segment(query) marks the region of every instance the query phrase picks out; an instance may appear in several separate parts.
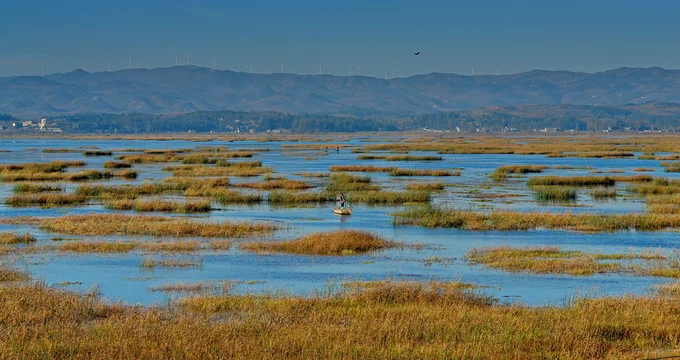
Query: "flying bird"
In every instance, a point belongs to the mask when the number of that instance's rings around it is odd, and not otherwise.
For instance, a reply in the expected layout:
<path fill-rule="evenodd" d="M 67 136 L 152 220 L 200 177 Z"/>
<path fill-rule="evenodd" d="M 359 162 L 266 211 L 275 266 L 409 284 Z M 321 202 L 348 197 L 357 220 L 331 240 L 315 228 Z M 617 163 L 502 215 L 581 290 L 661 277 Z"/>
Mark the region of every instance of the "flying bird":
<path fill-rule="evenodd" d="M 417 56 L 420 54 L 420 51 L 416 52 L 414 52 L 414 55 Z"/>

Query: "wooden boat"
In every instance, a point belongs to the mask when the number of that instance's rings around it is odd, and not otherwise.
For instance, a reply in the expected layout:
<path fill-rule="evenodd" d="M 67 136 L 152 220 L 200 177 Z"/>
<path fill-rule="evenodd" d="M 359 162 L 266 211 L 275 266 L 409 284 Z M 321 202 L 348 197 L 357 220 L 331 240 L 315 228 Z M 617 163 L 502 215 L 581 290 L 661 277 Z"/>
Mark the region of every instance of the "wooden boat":
<path fill-rule="evenodd" d="M 352 212 L 350 208 L 346 208 L 334 207 L 333 211 L 335 214 L 342 215 L 351 215 Z"/>

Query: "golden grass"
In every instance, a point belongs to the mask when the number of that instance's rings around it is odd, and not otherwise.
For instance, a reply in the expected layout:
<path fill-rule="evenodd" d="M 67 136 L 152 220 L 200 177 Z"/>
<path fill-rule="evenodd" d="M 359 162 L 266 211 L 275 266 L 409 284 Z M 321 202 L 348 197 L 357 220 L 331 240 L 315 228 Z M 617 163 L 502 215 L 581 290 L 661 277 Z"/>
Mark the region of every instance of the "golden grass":
<path fill-rule="evenodd" d="M 162 169 L 165 171 L 172 171 L 174 176 L 194 177 L 213 176 L 226 176 L 249 177 L 267 174 L 274 171 L 270 168 L 260 166 L 261 162 L 238 162 L 221 164 L 218 162 L 213 166 L 193 165 L 167 166 Z"/>
<path fill-rule="evenodd" d="M 371 180 L 370 176 L 360 176 L 342 173 L 331 174 L 331 182 L 325 187 L 326 191 L 332 193 L 354 191 L 374 191 L 380 189 L 376 186 L 371 184 Z"/>
<path fill-rule="evenodd" d="M 407 190 L 420 191 L 441 191 L 445 190 L 445 188 L 444 184 L 440 183 L 414 183 L 410 184 L 407 184 L 406 187 Z"/>
<path fill-rule="evenodd" d="M 509 174 L 541 173 L 544 170 L 549 168 L 548 166 L 540 165 L 505 165 L 499 167 L 490 174 L 489 177 L 499 180 L 507 178 Z"/>
<path fill-rule="evenodd" d="M 144 258 L 139 266 L 146 268 L 164 267 L 183 268 L 194 268 L 203 266 L 202 260 L 200 259 L 169 258 Z"/>
<path fill-rule="evenodd" d="M 300 180 L 278 179 L 260 182 L 254 183 L 236 183 L 231 185 L 235 187 L 248 188 L 263 190 L 283 189 L 290 190 L 302 190 L 314 187 L 308 183 Z"/>
<path fill-rule="evenodd" d="M 614 199 L 617 197 L 617 193 L 616 189 L 611 189 L 601 188 L 599 189 L 594 189 L 590 194 L 592 198 L 596 200 L 609 199 Z"/>
<path fill-rule="evenodd" d="M 78 172 L 44 172 L 24 171 L 4 172 L 0 172 L 0 181 L 6 182 L 27 181 L 78 181 L 97 180 L 110 178 L 114 176 L 114 174 L 107 172 L 101 172 L 97 170 L 86 170 Z"/>
<path fill-rule="evenodd" d="M 8 164 L 0 164 L 0 173 L 7 172 L 23 171 L 36 172 L 60 172 L 64 170 L 69 167 L 81 167 L 85 165 L 85 161 L 54 161 L 46 163 L 30 163 Z"/>
<path fill-rule="evenodd" d="M 634 168 L 633 171 L 636 172 L 649 172 L 654 171 L 654 168 L 640 167 L 638 168 Z"/>
<path fill-rule="evenodd" d="M 206 282 L 184 283 L 171 283 L 158 285 L 150 287 L 149 290 L 153 292 L 185 293 L 215 293 L 223 295 L 229 294 L 233 288 L 236 282 L 234 281 L 228 281 L 224 280 L 219 282 Z"/>
<path fill-rule="evenodd" d="M 268 202 L 272 204 L 290 204 L 313 203 L 318 203 L 331 202 L 336 201 L 336 195 L 328 193 L 295 193 L 278 191 L 274 191 L 269 193 L 268 198 Z"/>
<path fill-rule="evenodd" d="M 22 244 L 26 244 L 31 243 L 36 241 L 36 238 L 29 233 L 21 234 L 13 232 L 0 232 L 0 244 L 5 245 Z"/>
<path fill-rule="evenodd" d="M 561 176 L 537 176 L 529 178 L 528 182 L 528 186 L 611 186 L 615 185 L 615 180 L 610 177 L 577 176 L 559 177 Z"/>
<path fill-rule="evenodd" d="M 103 165 L 104 168 L 109 169 L 131 168 L 131 164 L 129 163 L 120 162 L 116 161 L 106 161 Z"/>
<path fill-rule="evenodd" d="M 624 231 L 632 229 L 640 231 L 655 231 L 680 228 L 680 216 L 671 214 L 652 214 L 642 213 L 620 214 L 558 213 L 532 212 L 497 211 L 486 213 L 481 212 L 441 209 L 433 207 L 422 207 L 394 214 L 394 225 L 415 225 L 427 227 L 459 228 L 469 230 L 500 230 L 504 231 L 517 230 L 527 230 L 543 228 L 548 229 L 558 229 L 589 232 L 601 232 Z"/>
<path fill-rule="evenodd" d="M 658 293 L 663 295 L 679 297 L 680 295 L 680 281 L 674 281 L 676 282 L 658 285 L 654 286 L 654 290 Z"/>
<path fill-rule="evenodd" d="M 122 200 L 113 200 L 105 202 L 106 208 L 117 210 L 133 210 L 143 212 L 165 212 L 190 213 L 209 212 L 211 209 L 211 200 L 194 200 L 182 202 L 180 201 L 172 201 L 153 199 L 138 199 L 136 200 L 124 199 Z"/>
<path fill-rule="evenodd" d="M 15 269 L 3 267 L 0 267 L 0 283 L 7 282 L 25 281 L 30 279 L 30 276 L 26 273 L 22 271 Z"/>
<path fill-rule="evenodd" d="M 145 183 L 138 185 L 113 185 L 89 184 L 79 185 L 74 194 L 86 196 L 109 199 L 133 199 L 143 195 L 155 195 L 186 190 L 192 184 L 183 182 L 165 182 L 161 183 Z M 196 184 L 202 184 L 197 181 Z"/>
<path fill-rule="evenodd" d="M 387 248 L 394 246 L 393 244 L 378 236 L 370 232 L 353 230 L 342 230 L 329 232 L 310 234 L 297 239 L 285 241 L 257 242 L 248 242 L 239 244 L 239 249 L 244 251 L 261 252 L 279 252 L 310 255 L 347 255 L 360 254 Z"/>
<path fill-rule="evenodd" d="M 377 167 L 373 166 L 353 165 L 335 165 L 330 167 L 330 171 L 335 172 L 390 172 L 394 170 L 394 167 Z"/>
<path fill-rule="evenodd" d="M 19 193 L 31 193 L 52 192 L 57 192 L 62 190 L 61 185 L 50 184 L 40 183 L 19 183 L 14 186 L 14 192 Z"/>
<path fill-rule="evenodd" d="M 534 193 L 534 196 L 537 201 L 575 201 L 577 198 L 577 194 L 575 189 L 566 187 L 546 186 L 532 186 L 531 189 Z"/>
<path fill-rule="evenodd" d="M 578 299 L 562 307 L 533 308 L 520 305 L 495 304 L 493 299 L 477 293 L 466 284 L 433 282 L 426 283 L 385 281 L 381 282 L 350 284 L 336 292 L 308 297 L 284 296 L 232 295 L 193 297 L 182 300 L 177 306 L 141 307 L 107 303 L 97 298 L 35 284 L 0 287 L 0 301 L 3 305 L 3 336 L 0 340 L 0 356 L 7 358 L 210 358 L 363 359 L 408 358 L 431 359 L 471 358 L 635 359 L 673 355 L 680 344 L 680 325 L 677 321 L 677 297 L 654 296 Z"/>
<path fill-rule="evenodd" d="M 360 155 L 356 158 L 359 160 L 375 160 L 398 161 L 440 161 L 444 159 L 440 156 L 423 156 L 401 155 L 380 156 L 378 155 Z"/>
<path fill-rule="evenodd" d="M 396 168 L 390 172 L 390 176 L 459 176 L 461 175 L 460 171 L 454 171 L 435 169 L 406 169 Z"/>
<path fill-rule="evenodd" d="M 294 173 L 294 175 L 298 176 L 314 178 L 321 178 L 330 177 L 330 174 L 328 173 L 316 173 L 306 172 L 302 172 L 300 173 Z"/>
<path fill-rule="evenodd" d="M 38 206 L 46 207 L 55 206 L 79 205 L 85 203 L 87 199 L 85 196 L 67 193 L 20 193 L 9 196 L 5 199 L 5 203 L 15 207 Z"/>
<path fill-rule="evenodd" d="M 200 223 L 185 219 L 148 216 L 111 214 L 89 214 L 85 215 L 70 215 L 44 220 L 39 227 L 44 230 L 63 234 L 78 235 L 132 235 L 186 237 L 241 237 L 268 234 L 277 228 L 271 224 L 237 223 L 224 222 L 220 223 Z"/>
<path fill-rule="evenodd" d="M 84 156 L 111 156 L 113 152 L 109 151 L 99 150 L 85 150 L 87 151 L 83 151 L 82 154 Z"/>
<path fill-rule="evenodd" d="M 128 242 L 93 242 L 76 241 L 72 242 L 61 243 L 57 247 L 58 250 L 64 252 L 87 253 L 124 253 L 132 251 L 135 247 L 135 244 Z"/>

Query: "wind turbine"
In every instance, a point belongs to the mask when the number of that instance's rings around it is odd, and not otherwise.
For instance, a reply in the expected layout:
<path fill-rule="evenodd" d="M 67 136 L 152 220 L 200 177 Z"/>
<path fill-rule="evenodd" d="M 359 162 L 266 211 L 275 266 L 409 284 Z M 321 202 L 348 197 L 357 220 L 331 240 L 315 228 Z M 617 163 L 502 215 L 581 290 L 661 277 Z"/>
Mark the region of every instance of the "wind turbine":
<path fill-rule="evenodd" d="M 319 75 L 322 75 L 323 73 L 323 66 L 324 65 L 320 64 L 319 71 Z"/>
<path fill-rule="evenodd" d="M 217 57 L 213 58 L 213 71 L 216 71 L 216 62 L 217 58 L 215 58 Z"/>
<path fill-rule="evenodd" d="M 175 66 L 178 66 L 178 56 L 175 56 Z"/>
<path fill-rule="evenodd" d="M 284 63 L 281 63 L 281 73 L 284 73 Z"/>
<path fill-rule="evenodd" d="M 352 76 L 352 72 L 353 68 L 352 70 L 352 65 L 350 65 L 349 68 L 349 76 Z"/>
<path fill-rule="evenodd" d="M 189 53 L 185 53 L 187 59 L 186 66 L 190 66 L 191 64 L 191 54 Z"/>
<path fill-rule="evenodd" d="M 253 60 L 251 60 L 250 65 L 250 73 L 253 74 L 253 70 L 255 63 Z"/>
<path fill-rule="evenodd" d="M 129 69 L 132 69 L 132 56 L 129 56 Z"/>

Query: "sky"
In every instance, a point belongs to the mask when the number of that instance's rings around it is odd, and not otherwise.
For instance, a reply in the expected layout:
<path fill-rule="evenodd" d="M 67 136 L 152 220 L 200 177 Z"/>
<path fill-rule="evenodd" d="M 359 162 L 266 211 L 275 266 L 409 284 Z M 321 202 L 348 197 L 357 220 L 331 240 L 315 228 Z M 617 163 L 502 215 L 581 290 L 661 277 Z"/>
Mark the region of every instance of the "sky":
<path fill-rule="evenodd" d="M 325 74 L 346 75 L 352 65 L 353 74 L 384 77 L 386 73 L 399 77 L 432 72 L 449 72 L 464 74 L 508 74 L 538 69 L 595 72 L 621 67 L 656 66 L 680 69 L 680 0 L 568 0 L 478 0 L 474 1 L 406 0 L 372 1 L 280 0 L 4 0 L 0 6 L 0 67 L 3 76 L 34 75 L 71 71 L 77 68 L 93 71 L 118 70 L 129 67 L 130 56 L 133 68 L 155 68 L 186 64 L 186 53 L 191 53 L 191 65 L 213 67 L 213 58 L 219 70 L 250 71 L 251 61 L 255 72 L 279 72 L 283 63 L 285 72 L 317 75 L 321 65 Z"/>

